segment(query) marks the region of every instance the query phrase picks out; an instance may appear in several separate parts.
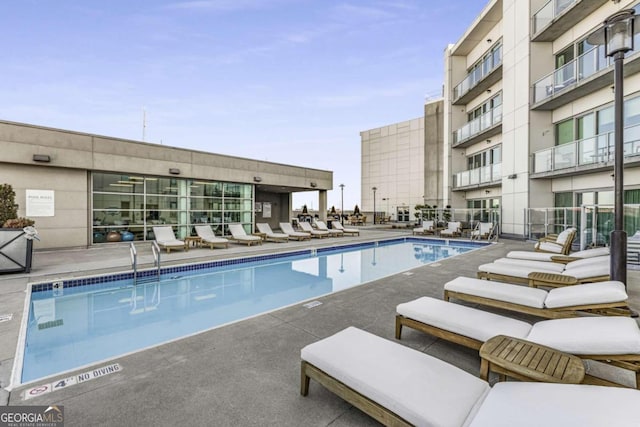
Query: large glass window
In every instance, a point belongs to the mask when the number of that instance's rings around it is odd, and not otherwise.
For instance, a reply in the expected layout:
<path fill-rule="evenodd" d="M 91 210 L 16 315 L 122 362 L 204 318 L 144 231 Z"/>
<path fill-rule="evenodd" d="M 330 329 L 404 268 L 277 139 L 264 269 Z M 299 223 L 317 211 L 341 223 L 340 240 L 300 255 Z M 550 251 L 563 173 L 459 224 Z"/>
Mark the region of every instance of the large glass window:
<path fill-rule="evenodd" d="M 226 226 L 230 223 L 242 223 L 250 232 L 252 224 L 253 185 L 247 184 L 192 180 L 175 178 L 130 176 L 124 174 L 94 173 L 92 177 L 93 187 L 93 244 L 112 241 L 147 240 L 154 239 L 152 228 L 156 225 L 170 225 L 179 239 L 194 234 L 194 225 L 209 224 L 217 234 L 226 234 Z"/>

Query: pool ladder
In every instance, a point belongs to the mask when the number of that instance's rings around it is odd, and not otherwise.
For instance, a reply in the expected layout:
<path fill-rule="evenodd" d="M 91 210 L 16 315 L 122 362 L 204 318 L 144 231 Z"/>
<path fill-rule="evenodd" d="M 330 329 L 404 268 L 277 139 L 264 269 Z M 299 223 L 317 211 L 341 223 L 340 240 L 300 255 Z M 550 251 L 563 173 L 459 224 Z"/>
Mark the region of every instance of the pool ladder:
<path fill-rule="evenodd" d="M 156 271 L 157 281 L 161 280 L 160 279 L 161 265 L 161 252 L 159 247 L 156 241 L 152 241 L 152 249 L 154 260 L 154 264 L 157 268 Z M 133 271 L 133 283 L 135 287 L 138 283 L 137 262 L 137 251 L 133 242 L 130 242 L 130 253 L 131 263 Z"/>

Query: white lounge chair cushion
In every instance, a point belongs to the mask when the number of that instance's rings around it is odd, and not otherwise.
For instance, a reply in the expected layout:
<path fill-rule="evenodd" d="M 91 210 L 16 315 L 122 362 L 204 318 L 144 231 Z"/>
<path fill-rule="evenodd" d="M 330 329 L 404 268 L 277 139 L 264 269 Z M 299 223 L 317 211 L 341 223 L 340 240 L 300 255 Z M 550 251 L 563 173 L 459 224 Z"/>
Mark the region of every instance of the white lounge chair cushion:
<path fill-rule="evenodd" d="M 379 337 L 353 327 L 349 327 L 329 337 L 304 347 L 301 351 L 302 359 L 312 364 L 343 383 L 413 424 L 421 426 L 462 426 L 469 414 L 475 412 L 475 408 L 490 390 L 488 383 L 452 365 L 408 347 Z"/>
<path fill-rule="evenodd" d="M 552 257 L 558 255 L 548 253 L 529 251 L 510 251 L 506 256 L 507 258 L 524 259 L 539 261 L 552 261 Z M 569 256 L 579 258 L 586 258 L 603 256 L 611 254 L 610 253 L 609 247 L 601 247 L 597 248 L 579 251 L 569 254 Z"/>
<path fill-rule="evenodd" d="M 530 427 L 551 426 L 574 427 L 630 426 L 640 426 L 640 413 L 637 409 L 640 404 L 640 391 L 632 389 L 586 385 L 537 383 L 525 382 L 503 382 L 495 384 L 471 422 L 469 427 Z"/>
<path fill-rule="evenodd" d="M 510 284 L 465 277 L 457 277 L 444 285 L 444 290 L 454 291 L 497 300 L 509 302 L 536 308 L 544 308 L 545 302 L 547 298 L 548 292 L 542 289 Z"/>
<path fill-rule="evenodd" d="M 560 263 L 551 262 L 545 261 L 538 261 L 510 258 L 500 258 L 495 260 L 494 263 L 500 263 L 518 266 L 521 267 L 526 267 L 533 271 L 548 271 L 560 273 L 565 270 L 565 265 Z"/>
<path fill-rule="evenodd" d="M 583 268 L 589 266 L 596 265 L 601 265 L 610 264 L 610 255 L 602 255 L 604 256 L 599 256 L 582 259 L 573 261 L 566 264 L 565 270 L 567 271 L 579 268 Z"/>
<path fill-rule="evenodd" d="M 461 305 L 429 297 L 422 297 L 415 300 L 398 305 L 396 310 L 398 314 L 414 320 L 484 342 L 497 335 L 505 335 L 520 338 L 526 338 L 531 328 L 530 324 L 522 321 Z"/>
<path fill-rule="evenodd" d="M 557 263 L 547 263 L 539 261 L 527 261 L 528 264 L 507 258 L 503 258 L 498 262 L 484 264 L 478 267 L 478 271 L 521 278 L 527 278 L 530 273 L 535 272 L 548 272 L 566 275 L 574 277 L 580 280 L 589 278 L 609 275 L 610 264 L 607 256 L 575 261 L 568 264 L 572 267 L 565 267 L 561 264 Z M 564 271 L 558 271 L 558 268 L 564 268 Z"/>
<path fill-rule="evenodd" d="M 622 282 L 614 281 L 592 283 L 555 288 L 549 291 L 545 301 L 545 306 L 549 308 L 554 308 L 617 302 L 626 301 L 628 297 Z"/>
<path fill-rule="evenodd" d="M 601 276 L 608 276 L 610 273 L 610 266 L 609 262 L 604 263 L 602 262 L 596 262 L 590 265 L 585 265 L 578 267 L 577 266 L 569 269 L 565 269 L 561 274 L 569 276 L 574 277 L 580 280 L 584 279 L 593 278 Z M 583 261 L 590 261 L 588 260 L 580 260 Z"/>
<path fill-rule="evenodd" d="M 534 324 L 526 339 L 565 352 L 580 355 L 604 355 L 627 354 L 640 354 L 640 328 L 635 320 L 627 317 L 585 317 L 565 319 L 558 319 L 543 321 Z"/>

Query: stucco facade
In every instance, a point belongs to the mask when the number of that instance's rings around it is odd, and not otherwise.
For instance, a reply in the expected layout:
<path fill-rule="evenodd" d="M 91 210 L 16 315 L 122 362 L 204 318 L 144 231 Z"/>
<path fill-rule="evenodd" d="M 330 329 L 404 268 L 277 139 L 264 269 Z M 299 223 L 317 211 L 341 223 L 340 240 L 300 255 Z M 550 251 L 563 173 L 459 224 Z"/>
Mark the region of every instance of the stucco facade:
<path fill-rule="evenodd" d="M 10 122 L 0 120 L 0 182 L 12 184 L 15 192 L 20 216 L 27 216 L 26 190 L 52 191 L 54 195 L 54 216 L 34 216 L 41 239 L 36 248 L 82 247 L 92 244 L 96 223 L 92 194 L 92 177 L 98 174 L 148 177 L 154 180 L 163 179 L 180 180 L 186 182 L 229 183 L 249 189 L 243 197 L 246 228 L 251 228 L 256 220 L 277 226 L 278 221 L 290 221 L 291 193 L 299 191 L 318 191 L 321 212 L 326 212 L 326 191 L 332 189 L 333 173 L 328 171 L 222 155 L 71 131 Z M 191 220 L 187 218 L 191 208 L 182 205 L 190 199 L 176 194 L 176 218 L 186 234 Z M 253 209 L 254 203 L 269 204 L 270 214 L 267 218 Z M 146 222 L 138 227 L 147 227 Z M 135 206 L 127 206 L 133 211 Z"/>
<path fill-rule="evenodd" d="M 442 197 L 440 184 L 442 175 L 442 99 L 425 104 L 425 117 L 418 118 L 361 132 L 362 174 L 361 188 L 362 200 L 362 210 L 373 213 L 374 205 L 372 188 L 376 186 L 376 211 L 397 221 L 414 221 L 415 205 L 422 205 L 426 200 L 435 204 Z"/>

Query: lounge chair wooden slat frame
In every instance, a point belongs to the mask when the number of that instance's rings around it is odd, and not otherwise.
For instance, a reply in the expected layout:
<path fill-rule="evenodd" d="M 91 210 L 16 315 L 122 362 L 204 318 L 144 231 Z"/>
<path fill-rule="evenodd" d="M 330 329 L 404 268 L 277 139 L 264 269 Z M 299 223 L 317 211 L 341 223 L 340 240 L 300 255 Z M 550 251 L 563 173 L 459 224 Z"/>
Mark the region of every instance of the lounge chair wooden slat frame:
<path fill-rule="evenodd" d="M 453 291 L 445 290 L 444 295 L 444 300 L 449 302 L 451 298 L 493 307 L 532 315 L 544 318 L 553 319 L 575 317 L 581 316 L 586 313 L 605 315 L 629 316 L 633 315 L 626 300 L 620 302 L 596 304 L 583 305 L 555 308 L 539 308 L 482 297 Z"/>
<path fill-rule="evenodd" d="M 396 315 L 395 338 L 401 340 L 402 327 L 406 326 L 416 330 L 436 337 L 457 344 L 476 350 L 479 350 L 483 343 L 482 341 L 446 330 L 400 315 Z M 595 354 L 591 355 L 575 355 L 583 359 L 596 361 L 620 368 L 628 370 L 633 372 L 635 376 L 636 388 L 640 389 L 640 354 L 600 355 Z M 624 387 L 624 385 L 586 374 L 583 383 L 588 384 Z"/>
<path fill-rule="evenodd" d="M 575 229 L 567 238 L 562 246 L 561 251 L 557 255 L 567 255 L 569 254 L 574 240 L 576 235 Z M 551 234 L 547 236 L 539 239 L 539 243 L 546 242 L 552 243 L 556 243 L 557 234 Z M 555 253 L 555 252 L 548 251 L 541 249 L 535 248 L 534 250 L 538 252 Z"/>
<path fill-rule="evenodd" d="M 358 392 L 323 371 L 312 364 L 303 360 L 301 363 L 301 396 L 308 396 L 309 385 L 310 379 L 313 379 L 330 391 L 376 420 L 386 426 L 401 427 L 413 426 L 401 417 Z"/>
<path fill-rule="evenodd" d="M 554 273 L 538 272 L 533 272 L 529 274 L 527 278 L 502 274 L 481 271 L 477 271 L 477 278 L 487 280 L 492 280 L 501 282 L 527 285 L 531 287 L 559 287 L 587 283 L 591 283 L 611 280 L 609 275 L 594 276 L 581 279 L 576 278 L 572 276 Z"/>

